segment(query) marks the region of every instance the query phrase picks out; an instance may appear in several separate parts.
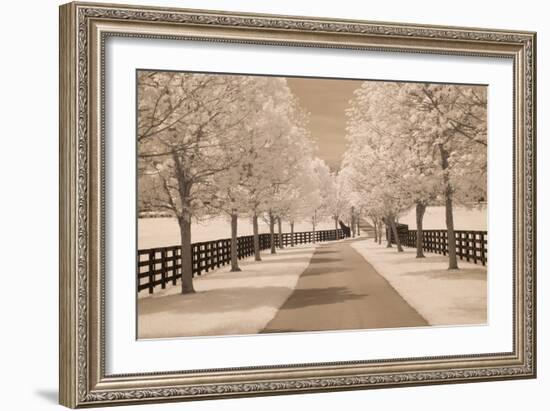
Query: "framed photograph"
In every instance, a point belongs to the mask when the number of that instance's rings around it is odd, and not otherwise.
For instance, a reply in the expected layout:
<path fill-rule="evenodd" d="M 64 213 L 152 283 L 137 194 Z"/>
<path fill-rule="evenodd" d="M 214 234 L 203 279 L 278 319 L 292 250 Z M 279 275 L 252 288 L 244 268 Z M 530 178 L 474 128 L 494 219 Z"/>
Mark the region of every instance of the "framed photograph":
<path fill-rule="evenodd" d="M 266 395 L 528 378 L 536 377 L 535 95 L 536 35 L 531 32 L 450 27 L 69 2 L 60 7 L 60 403 L 76 407 Z"/>

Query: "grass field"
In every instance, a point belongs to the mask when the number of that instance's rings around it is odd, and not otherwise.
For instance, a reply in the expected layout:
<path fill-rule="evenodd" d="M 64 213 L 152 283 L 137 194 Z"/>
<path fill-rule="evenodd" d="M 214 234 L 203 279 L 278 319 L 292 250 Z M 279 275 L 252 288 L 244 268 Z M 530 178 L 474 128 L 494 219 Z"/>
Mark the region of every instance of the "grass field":
<path fill-rule="evenodd" d="M 138 248 L 143 249 L 159 247 L 171 246 L 180 244 L 180 234 L 178 224 L 176 218 L 140 218 L 138 221 Z M 207 241 L 226 238 L 230 238 L 231 234 L 230 221 L 222 216 L 199 223 L 192 223 L 192 242 L 196 242 Z M 238 236 L 253 235 L 253 229 L 251 220 L 246 218 L 240 218 L 238 224 Z M 312 227 L 309 222 L 295 223 L 294 232 L 311 231 Z M 334 229 L 334 223 L 330 221 L 325 221 L 317 224 L 317 230 L 325 230 Z M 269 233 L 269 226 L 265 221 L 259 220 L 259 229 L 260 233 Z M 283 222 L 282 226 L 283 232 L 290 232 L 290 227 L 288 223 Z"/>
<path fill-rule="evenodd" d="M 454 207 L 453 214 L 455 230 L 487 230 L 487 211 L 486 204 L 476 205 L 477 206 L 467 207 L 461 206 Z M 431 206 L 427 208 L 423 221 L 423 229 L 446 229 L 445 218 L 445 206 Z M 416 229 L 415 209 L 413 208 L 399 218 L 399 222 L 408 225 L 410 229 Z"/>

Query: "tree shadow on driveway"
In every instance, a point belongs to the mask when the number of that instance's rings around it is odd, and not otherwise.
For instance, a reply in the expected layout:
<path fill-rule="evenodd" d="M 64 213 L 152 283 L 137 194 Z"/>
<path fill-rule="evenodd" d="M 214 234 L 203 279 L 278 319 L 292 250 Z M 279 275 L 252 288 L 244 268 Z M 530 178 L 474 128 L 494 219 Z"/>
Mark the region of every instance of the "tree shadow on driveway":
<path fill-rule="evenodd" d="M 306 277 L 324 275 L 334 275 L 341 271 L 345 271 L 350 269 L 350 267 L 344 266 L 338 266 L 338 269 L 331 268 L 327 267 L 314 267 L 310 266 L 307 270 L 307 271 L 302 274 L 301 277 Z"/>
<path fill-rule="evenodd" d="M 351 292 L 347 287 L 327 287 L 325 288 L 319 288 L 297 289 L 293 291 L 292 296 L 283 305 L 280 309 L 297 309 L 310 306 L 327 305 L 335 304 L 357 299 L 368 297 L 368 294 L 358 294 Z"/>
<path fill-rule="evenodd" d="M 341 258 L 332 258 L 316 257 L 315 255 L 311 258 L 310 265 L 315 264 L 329 263 L 333 263 L 338 262 L 344 260 Z"/>
<path fill-rule="evenodd" d="M 315 251 L 315 255 L 322 254 L 334 254 L 339 252 L 334 250 L 329 250 L 321 249 Z"/>

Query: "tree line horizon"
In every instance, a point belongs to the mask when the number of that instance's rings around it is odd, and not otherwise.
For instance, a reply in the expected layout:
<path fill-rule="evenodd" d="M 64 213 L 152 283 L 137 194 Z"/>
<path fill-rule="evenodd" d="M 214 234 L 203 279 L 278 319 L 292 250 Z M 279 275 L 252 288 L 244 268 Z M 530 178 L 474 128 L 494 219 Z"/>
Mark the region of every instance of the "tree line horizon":
<path fill-rule="evenodd" d="M 453 204 L 466 204 L 487 199 L 487 94 L 485 86 L 371 81 L 366 80 L 354 92 L 346 112 L 346 136 L 334 136 L 347 144 L 339 170 L 331 170 L 324 160 L 317 156 L 315 140 L 308 128 L 309 113 L 303 109 L 283 77 L 255 76 L 152 71 L 140 70 L 137 76 L 138 207 L 142 210 L 165 212 L 177 219 L 181 238 L 182 294 L 194 292 L 191 253 L 191 223 L 206 216 L 227 215 L 231 224 L 231 271 L 240 271 L 237 255 L 237 229 L 239 217 L 252 218 L 255 261 L 261 261 L 258 223 L 261 218 L 268 223 L 272 241 L 271 253 L 276 253 L 273 239 L 276 224 L 280 233 L 282 221 L 288 222 L 292 233 L 296 222 L 310 221 L 314 232 L 320 219 L 331 218 L 338 230 L 340 220 L 348 221 L 354 231 L 360 219 L 368 219 L 374 227 L 376 240 L 381 244 L 383 228 L 391 229 L 397 239 L 397 252 L 403 252 L 395 223 L 402 213 L 415 208 L 417 228 L 417 258 L 423 258 L 422 222 L 427 205 L 444 205 L 448 244 L 449 270 L 458 269 L 454 233 Z"/>

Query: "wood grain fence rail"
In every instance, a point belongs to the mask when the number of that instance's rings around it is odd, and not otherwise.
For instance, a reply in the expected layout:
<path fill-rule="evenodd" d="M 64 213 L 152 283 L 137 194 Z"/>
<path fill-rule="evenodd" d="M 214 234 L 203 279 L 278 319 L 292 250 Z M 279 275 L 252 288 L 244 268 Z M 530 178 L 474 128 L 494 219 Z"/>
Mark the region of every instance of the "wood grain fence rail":
<path fill-rule="evenodd" d="M 176 284 L 181 277 L 181 246 L 176 246 L 165 247 L 137 250 L 137 288 L 138 292 L 145 290 L 152 294 L 155 288 L 160 285 L 163 290 L 167 284 Z M 193 278 L 230 263 L 231 259 L 231 239 L 221 239 L 211 241 L 191 243 L 192 265 Z M 343 238 L 343 230 L 323 230 L 317 231 L 282 233 L 282 245 L 287 247 L 292 245 L 296 245 L 317 242 L 332 241 Z M 237 237 L 237 255 L 240 260 L 254 254 L 254 244 L 253 235 Z M 271 248 L 271 239 L 270 234 L 259 234 L 260 251 Z M 276 247 L 280 248 L 279 237 L 276 233 L 274 242 Z"/>
<path fill-rule="evenodd" d="M 487 231 L 479 231 L 455 230 L 457 258 L 485 266 L 487 263 L 488 250 L 487 249 Z M 444 255 L 448 255 L 448 241 L 447 230 L 423 230 L 423 250 L 426 251 Z M 416 240 L 417 234 L 416 230 L 408 230 L 408 226 L 402 225 L 401 230 L 398 230 L 398 235 L 403 246 L 416 248 Z M 395 240 L 394 236 L 390 234 L 391 241 L 395 244 Z"/>

